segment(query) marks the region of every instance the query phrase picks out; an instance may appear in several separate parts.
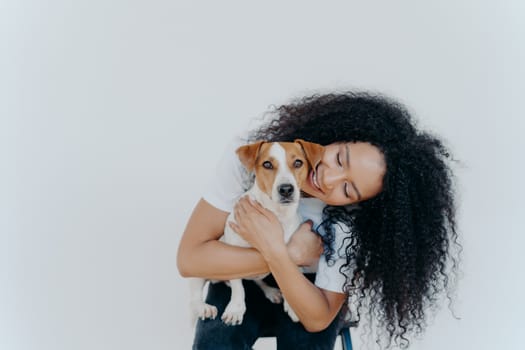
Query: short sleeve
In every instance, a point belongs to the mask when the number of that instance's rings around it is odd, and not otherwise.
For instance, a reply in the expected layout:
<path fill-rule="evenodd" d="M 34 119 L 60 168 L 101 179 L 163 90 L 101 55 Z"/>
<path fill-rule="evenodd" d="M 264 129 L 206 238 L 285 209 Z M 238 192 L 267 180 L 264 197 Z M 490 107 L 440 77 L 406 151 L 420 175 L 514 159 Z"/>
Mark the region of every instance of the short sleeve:
<path fill-rule="evenodd" d="M 335 238 L 333 244 L 334 249 L 332 257 L 328 263 L 323 255 L 318 262 L 318 268 L 316 276 L 315 285 L 321 288 L 338 293 L 345 293 L 344 288 L 347 277 L 340 271 L 346 271 L 347 269 L 343 267 L 347 262 L 345 250 L 343 246 L 345 239 L 349 234 L 349 230 L 347 226 L 342 224 L 335 225 Z"/>
<path fill-rule="evenodd" d="M 349 235 L 350 229 L 347 225 L 340 223 L 334 226 L 334 232 L 335 236 L 332 245 L 334 251 L 329 263 L 324 256 L 321 257 L 317 266 L 315 285 L 323 289 L 339 293 L 344 293 L 344 286 L 347 278 L 339 271 L 346 263 L 346 253 L 344 248 L 345 238 Z M 303 220 L 312 220 L 314 229 L 322 236 L 324 231 L 321 226 L 323 210 L 326 205 L 317 198 L 302 198 L 299 206 L 299 210 Z"/>
<path fill-rule="evenodd" d="M 247 189 L 250 176 L 242 165 L 235 152 L 237 148 L 243 144 L 241 137 L 236 137 L 229 143 L 211 176 L 211 178 L 206 187 L 202 196 L 206 201 L 215 207 L 226 212 L 232 212 L 235 203 L 238 199 Z"/>

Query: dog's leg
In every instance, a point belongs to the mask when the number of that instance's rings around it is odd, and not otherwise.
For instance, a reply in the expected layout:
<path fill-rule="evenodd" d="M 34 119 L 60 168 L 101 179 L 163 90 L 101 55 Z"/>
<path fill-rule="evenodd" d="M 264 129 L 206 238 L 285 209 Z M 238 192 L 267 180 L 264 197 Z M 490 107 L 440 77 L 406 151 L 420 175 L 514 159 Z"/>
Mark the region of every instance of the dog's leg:
<path fill-rule="evenodd" d="M 245 293 L 241 278 L 240 279 L 230 280 L 231 293 L 231 297 L 230 301 L 226 307 L 224 312 L 221 317 L 224 323 L 228 325 L 239 325 L 242 323 L 244 314 L 246 310 L 245 299 Z"/>
<path fill-rule="evenodd" d="M 267 299 L 269 299 L 272 303 L 276 303 L 277 304 L 282 302 L 283 298 L 280 290 L 277 288 L 269 286 L 268 284 L 261 279 L 253 281 L 261 288 L 265 295 Z"/>
<path fill-rule="evenodd" d="M 215 306 L 208 304 L 203 301 L 203 290 L 206 280 L 199 278 L 190 278 L 190 294 L 191 298 L 190 303 L 192 313 L 193 321 L 196 321 L 197 317 L 203 320 L 209 318 L 214 319 L 217 315 L 217 309 Z"/>
<path fill-rule="evenodd" d="M 286 311 L 293 322 L 298 322 L 299 320 L 298 316 L 295 313 L 291 307 L 286 300 L 285 298 L 284 301 L 283 306 L 285 311 Z"/>

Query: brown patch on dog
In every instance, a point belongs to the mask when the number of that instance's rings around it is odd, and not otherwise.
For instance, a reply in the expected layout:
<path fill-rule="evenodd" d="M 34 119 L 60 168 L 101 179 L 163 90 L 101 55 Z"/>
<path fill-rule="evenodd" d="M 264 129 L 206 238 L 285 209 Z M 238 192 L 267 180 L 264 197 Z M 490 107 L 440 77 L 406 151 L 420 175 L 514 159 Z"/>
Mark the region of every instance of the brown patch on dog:
<path fill-rule="evenodd" d="M 290 172 L 296 179 L 297 185 L 300 189 L 307 178 L 311 169 L 319 162 L 325 149 L 320 145 L 298 139 L 293 142 L 278 142 L 284 148 L 286 157 L 286 164 L 282 164 L 269 153 L 274 143 L 261 141 L 239 147 L 237 153 L 241 162 L 247 170 L 255 172 L 257 182 L 261 190 L 271 196 L 273 185 L 277 174 L 280 167 L 287 166 Z"/>
<path fill-rule="evenodd" d="M 250 172 L 254 170 L 255 164 L 258 157 L 259 151 L 261 147 L 266 141 L 259 141 L 254 143 L 242 146 L 237 149 L 236 152 L 241 162 L 248 171 Z"/>
<path fill-rule="evenodd" d="M 305 141 L 301 139 L 297 139 L 293 142 L 300 144 L 310 165 L 310 169 L 313 169 L 320 161 L 324 152 L 324 147 L 318 144 Z"/>

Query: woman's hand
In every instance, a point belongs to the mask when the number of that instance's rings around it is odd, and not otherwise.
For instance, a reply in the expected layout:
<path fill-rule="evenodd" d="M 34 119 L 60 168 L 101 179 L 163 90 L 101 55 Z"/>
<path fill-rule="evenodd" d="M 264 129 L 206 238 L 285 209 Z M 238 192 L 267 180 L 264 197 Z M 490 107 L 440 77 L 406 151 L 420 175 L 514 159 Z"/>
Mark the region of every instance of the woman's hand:
<path fill-rule="evenodd" d="M 229 223 L 230 227 L 253 247 L 259 251 L 266 257 L 273 252 L 282 250 L 285 244 L 282 226 L 275 214 L 261 206 L 259 203 L 246 196 L 239 200 L 234 209 L 234 215 L 237 223 Z M 316 264 L 323 251 L 323 245 L 320 236 L 311 231 L 312 221 L 307 221 L 300 226 L 292 236 L 286 247 L 289 255 L 296 265 L 301 266 L 310 266 Z"/>
<path fill-rule="evenodd" d="M 266 261 L 270 270 L 286 299 L 301 321 L 305 328 L 311 332 L 319 332 L 327 327 L 337 314 L 347 297 L 345 293 L 337 293 L 321 289 L 308 280 L 297 267 L 297 265 L 309 265 L 316 262 L 322 252 L 322 243 L 320 237 L 311 231 L 311 222 L 303 223 L 292 236 L 287 246 L 284 241 L 284 236 L 282 226 L 276 216 L 270 211 L 264 208 L 259 204 L 245 196 L 234 206 L 234 214 L 236 223 L 230 222 L 230 227 L 256 249 L 260 252 Z"/>
<path fill-rule="evenodd" d="M 292 236 L 287 245 L 290 256 L 295 263 L 299 266 L 311 266 L 317 263 L 323 251 L 323 243 L 320 236 L 312 231 L 312 221 L 308 220 L 300 226 Z"/>
<path fill-rule="evenodd" d="M 284 235 L 282 226 L 275 214 L 261 206 L 259 203 L 249 198 L 249 196 L 243 196 L 237 203 L 234 208 L 234 215 L 236 223 L 229 222 L 230 227 L 253 247 L 259 251 L 266 258 L 274 252 L 282 252 L 286 247 L 284 240 Z"/>

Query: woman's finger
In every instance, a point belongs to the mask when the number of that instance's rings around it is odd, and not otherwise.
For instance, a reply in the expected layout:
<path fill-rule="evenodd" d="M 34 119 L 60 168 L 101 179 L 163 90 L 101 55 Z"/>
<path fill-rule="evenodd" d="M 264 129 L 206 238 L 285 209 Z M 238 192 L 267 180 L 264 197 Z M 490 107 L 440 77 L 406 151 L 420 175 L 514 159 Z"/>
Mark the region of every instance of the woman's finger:
<path fill-rule="evenodd" d="M 242 213 L 246 213 L 250 211 L 250 204 L 248 199 L 246 195 L 245 197 L 240 198 L 237 204 L 241 209 L 242 211 Z"/>
<path fill-rule="evenodd" d="M 261 205 L 258 201 L 251 199 L 250 200 L 251 204 L 255 210 L 256 210 L 260 213 L 266 216 L 267 216 L 268 212 L 268 210 Z"/>
<path fill-rule="evenodd" d="M 269 220 L 273 220 L 275 218 L 275 214 L 273 212 L 268 209 L 264 207 L 257 201 L 256 200 L 250 199 L 251 203 L 251 206 L 259 213 Z"/>
<path fill-rule="evenodd" d="M 233 210 L 235 221 L 238 222 L 244 217 L 245 217 L 245 212 L 241 205 L 238 202 L 234 207 L 234 212 Z"/>
<path fill-rule="evenodd" d="M 239 204 L 242 208 L 244 210 L 242 214 L 251 217 L 252 219 L 256 219 L 261 216 L 267 219 L 271 218 L 268 214 L 269 211 L 268 211 L 255 201 L 248 196 L 246 196 L 239 200 Z"/>

